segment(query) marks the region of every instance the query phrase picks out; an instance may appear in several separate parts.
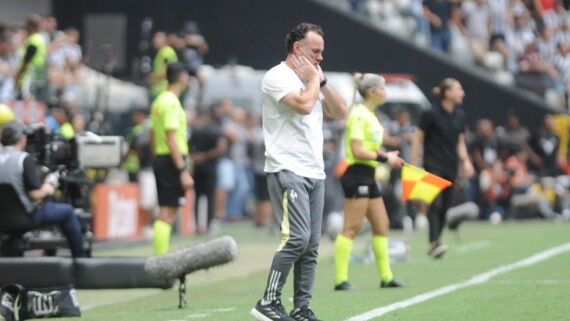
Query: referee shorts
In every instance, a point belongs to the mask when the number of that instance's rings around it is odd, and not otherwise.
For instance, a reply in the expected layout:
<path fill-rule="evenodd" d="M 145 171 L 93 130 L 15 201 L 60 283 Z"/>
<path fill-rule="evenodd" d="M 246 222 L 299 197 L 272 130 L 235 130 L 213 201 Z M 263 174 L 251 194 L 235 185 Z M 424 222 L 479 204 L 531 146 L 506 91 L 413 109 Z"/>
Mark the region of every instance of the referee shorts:
<path fill-rule="evenodd" d="M 346 198 L 371 198 L 369 199 L 377 198 L 382 196 L 379 184 L 374 180 L 375 168 L 361 164 L 354 164 L 349 166 L 341 178 L 341 182 L 344 192 Z"/>
<path fill-rule="evenodd" d="M 170 155 L 158 155 L 155 159 L 153 165 L 154 174 L 155 174 L 158 202 L 159 206 L 176 207 L 182 206 L 184 202 L 184 190 L 182 187 L 180 180 L 180 172 L 176 167 Z"/>

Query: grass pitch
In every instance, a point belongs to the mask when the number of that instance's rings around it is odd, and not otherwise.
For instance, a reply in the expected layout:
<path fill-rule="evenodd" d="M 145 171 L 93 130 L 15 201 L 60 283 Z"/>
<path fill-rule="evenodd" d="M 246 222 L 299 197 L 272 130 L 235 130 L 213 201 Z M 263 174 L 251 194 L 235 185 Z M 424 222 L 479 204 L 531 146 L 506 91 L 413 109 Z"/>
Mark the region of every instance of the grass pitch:
<path fill-rule="evenodd" d="M 334 243 L 325 236 L 321 241 L 319 262 L 311 307 L 319 318 L 329 321 L 354 319 L 369 311 L 394 305 L 447 286 L 452 286 L 452 291 L 400 308 L 391 310 L 372 320 L 563 320 L 570 320 L 570 306 L 567 302 L 570 295 L 570 251 L 564 251 L 522 267 L 510 269 L 479 283 L 454 289 L 453 285 L 460 284 L 486 272 L 510 265 L 544 251 L 570 242 L 570 224 L 547 221 L 513 221 L 491 226 L 488 222 L 470 222 L 461 226 L 459 234 L 444 230 L 443 242 L 451 247 L 446 258 L 436 261 L 426 258 L 427 231 L 415 231 L 410 236 L 392 230 L 390 238 L 406 239 L 411 248 L 407 262 L 392 262 L 392 269 L 396 278 L 410 286 L 404 289 L 379 289 L 380 280 L 374 263 L 351 263 L 349 273 L 350 282 L 358 287 L 358 291 L 338 293 L 334 291 Z M 79 320 L 141 320 L 166 321 L 199 320 L 253 320 L 249 312 L 263 292 L 273 252 L 280 242 L 280 233 L 254 228 L 250 222 L 223 226 L 221 233 L 233 236 L 239 245 L 239 254 L 235 261 L 227 265 L 187 275 L 187 288 L 188 307 L 178 310 L 177 286 L 169 290 L 147 289 L 107 290 L 77 290 L 83 316 Z M 148 256 L 153 252 L 149 242 L 139 246 L 122 249 L 96 252 L 94 256 Z M 354 257 L 365 256 L 370 236 L 369 232 L 356 238 L 353 251 Z M 175 237 L 172 241 L 171 250 L 206 240 L 204 236 L 186 237 Z M 292 307 L 292 275 L 290 275 L 282 298 L 288 312 Z"/>

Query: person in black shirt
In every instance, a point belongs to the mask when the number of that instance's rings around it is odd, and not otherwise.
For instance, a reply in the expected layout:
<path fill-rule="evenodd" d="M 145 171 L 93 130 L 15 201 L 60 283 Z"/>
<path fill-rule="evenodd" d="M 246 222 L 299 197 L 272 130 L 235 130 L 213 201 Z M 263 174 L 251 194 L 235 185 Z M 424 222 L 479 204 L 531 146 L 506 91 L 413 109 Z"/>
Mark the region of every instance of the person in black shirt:
<path fill-rule="evenodd" d="M 480 119 L 478 122 L 478 127 L 476 137 L 471 147 L 475 169 L 479 173 L 486 169 L 491 169 L 493 164 L 499 159 L 499 143 L 495 134 L 492 121 L 488 119 Z"/>
<path fill-rule="evenodd" d="M 196 201 L 195 204 L 195 213 L 196 221 L 198 217 L 199 200 L 201 196 L 205 196 L 207 200 L 207 218 L 208 228 L 213 219 L 223 219 L 218 217 L 214 217 L 216 203 L 215 200 L 215 195 L 217 175 L 217 167 L 219 158 L 225 153 L 228 147 L 228 143 L 226 138 L 222 132 L 221 126 L 213 119 L 212 115 L 215 111 L 212 109 L 201 114 L 198 118 L 195 123 L 189 143 L 190 155 L 194 164 L 193 173 L 195 184 Z M 196 226 L 198 226 L 198 221 L 196 222 Z"/>
<path fill-rule="evenodd" d="M 484 217 L 496 211 L 503 213 L 504 209 L 508 204 L 508 188 L 506 185 L 506 175 L 503 162 L 500 156 L 500 145 L 491 120 L 485 118 L 478 120 L 477 129 L 477 133 L 474 141 L 471 146 L 471 153 L 476 174 L 478 178 L 475 182 L 478 193 L 478 204 L 482 211 Z"/>
<path fill-rule="evenodd" d="M 469 178 L 473 175 L 474 170 L 468 155 L 465 140 L 465 113 L 456 107 L 462 103 L 465 94 L 458 80 L 451 78 L 446 78 L 432 91 L 438 100 L 431 109 L 422 114 L 417 131 L 417 138 L 413 142 L 410 162 L 414 165 L 418 165 L 419 143 L 424 142 L 423 166 L 429 172 L 454 182 L 458 174 L 459 164 L 463 176 Z M 452 204 L 453 192 L 453 187 L 448 187 L 438 196 L 430 206 L 428 211 L 430 248 L 427 254 L 433 258 L 441 258 L 447 250 L 447 246 L 440 243 L 441 233 L 446 221 L 446 213 Z"/>
<path fill-rule="evenodd" d="M 452 14 L 454 9 L 452 1 L 448 0 L 422 0 L 424 15 L 430 24 L 431 38 L 431 45 L 435 48 L 448 53 L 451 40 L 451 33 L 449 27 L 450 22 L 452 19 Z"/>
<path fill-rule="evenodd" d="M 551 176 L 553 177 L 564 174 L 559 164 L 562 162 L 561 157 L 559 154 L 560 140 L 556 135 L 554 131 L 554 119 L 551 114 L 546 114 L 543 119 L 540 129 L 530 138 L 530 146 L 536 155 L 534 158 L 533 164 L 540 176 Z"/>

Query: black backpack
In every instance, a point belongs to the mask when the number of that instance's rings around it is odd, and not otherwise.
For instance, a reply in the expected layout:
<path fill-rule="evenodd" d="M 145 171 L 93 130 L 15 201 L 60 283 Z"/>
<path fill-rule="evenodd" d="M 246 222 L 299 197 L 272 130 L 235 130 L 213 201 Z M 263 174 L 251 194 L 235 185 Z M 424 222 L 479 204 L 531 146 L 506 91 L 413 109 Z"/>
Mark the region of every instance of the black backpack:
<path fill-rule="evenodd" d="M 18 284 L 11 284 L 1 288 L 0 293 L 0 315 L 8 321 L 16 321 L 37 318 L 62 317 L 77 317 L 81 315 L 74 287 L 47 288 L 43 289 L 27 289 Z"/>

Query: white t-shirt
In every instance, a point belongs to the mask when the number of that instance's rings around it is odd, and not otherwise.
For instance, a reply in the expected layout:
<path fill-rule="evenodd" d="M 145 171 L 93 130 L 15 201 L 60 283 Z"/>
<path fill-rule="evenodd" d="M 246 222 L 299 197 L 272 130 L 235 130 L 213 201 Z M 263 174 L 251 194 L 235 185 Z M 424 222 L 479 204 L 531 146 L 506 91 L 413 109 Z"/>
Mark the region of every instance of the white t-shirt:
<path fill-rule="evenodd" d="M 463 2 L 462 9 L 463 13 L 466 18 L 466 27 L 469 33 L 471 39 L 475 39 L 483 41 L 487 41 L 488 33 L 488 25 L 490 21 L 490 11 L 487 5 L 480 6 L 472 2 Z"/>
<path fill-rule="evenodd" d="M 55 67 L 62 72 L 68 62 L 73 66 L 78 65 L 82 58 L 82 53 L 81 48 L 78 44 L 68 43 L 64 43 L 52 52 L 49 56 L 48 61 L 50 65 Z"/>
<path fill-rule="evenodd" d="M 306 89 L 306 85 L 284 61 L 266 73 L 262 81 L 263 107 L 263 131 L 266 150 L 265 154 L 266 158 L 264 172 L 273 173 L 283 170 L 288 170 L 300 176 L 316 179 L 325 179 L 323 156 L 323 112 L 321 103 L 322 93 L 318 99 L 310 114 L 306 115 L 299 114 L 289 107 L 279 101 L 290 92 L 301 92 Z"/>
<path fill-rule="evenodd" d="M 490 10 L 491 26 L 491 34 L 499 34 L 504 36 L 507 31 L 509 24 L 507 20 L 507 13 L 511 0 L 495 0 L 487 2 L 489 6 Z"/>

